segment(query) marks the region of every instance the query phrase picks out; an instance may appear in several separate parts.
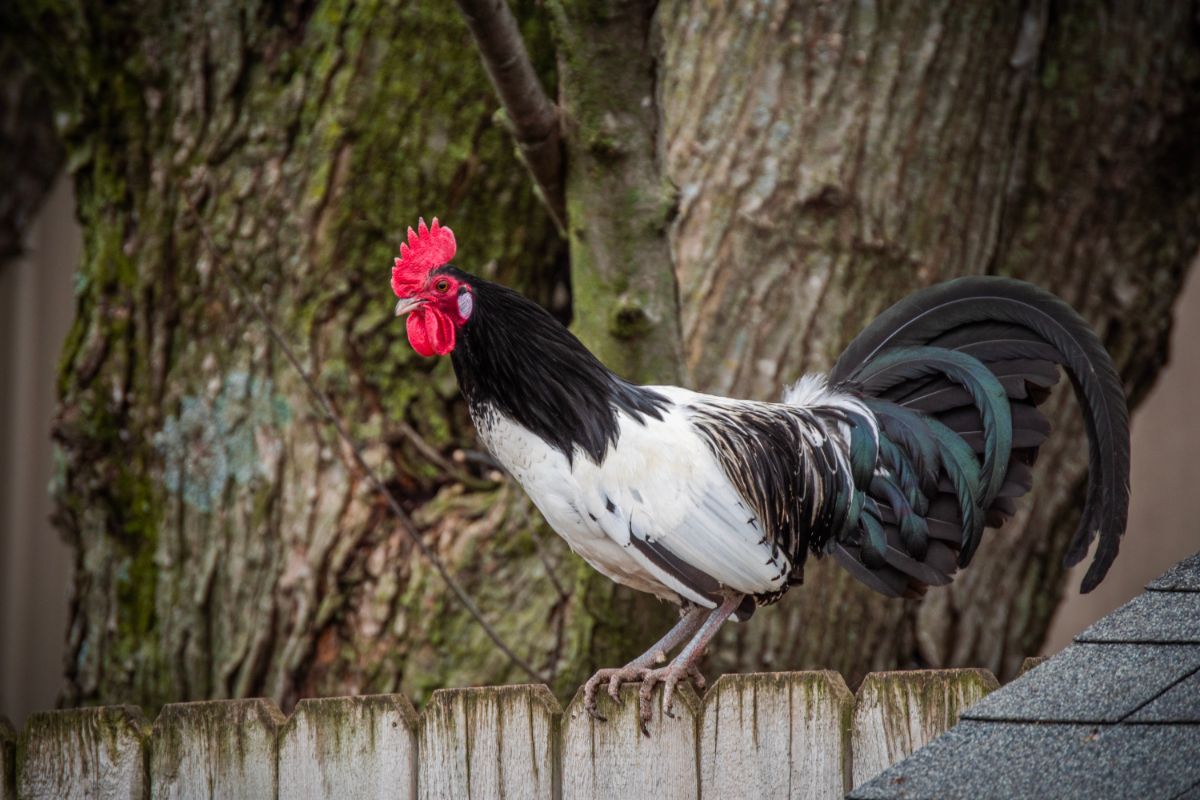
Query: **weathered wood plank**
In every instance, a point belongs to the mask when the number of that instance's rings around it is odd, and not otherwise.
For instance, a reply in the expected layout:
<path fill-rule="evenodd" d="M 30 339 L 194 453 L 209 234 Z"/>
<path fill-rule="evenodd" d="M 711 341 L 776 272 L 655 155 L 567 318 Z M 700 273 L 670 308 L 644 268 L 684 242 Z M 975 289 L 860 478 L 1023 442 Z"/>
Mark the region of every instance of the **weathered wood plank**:
<path fill-rule="evenodd" d="M 277 734 L 285 719 L 274 703 L 263 699 L 169 704 L 163 707 L 154 725 L 151 746 L 151 787 L 154 800 L 200 800 L 204 798 L 275 798 L 277 793 Z"/>
<path fill-rule="evenodd" d="M 17 796 L 24 799 L 70 800 L 74 798 L 96 800 L 140 800 L 146 796 L 145 770 L 147 725 L 140 709 L 129 706 L 113 706 L 37 713 L 30 718 L 19 743 Z"/>
<path fill-rule="evenodd" d="M 557 796 L 559 758 L 556 747 L 558 726 L 563 711 L 545 685 L 524 685 L 442 690 L 435 691 L 424 710 L 419 731 L 420 758 L 418 788 L 419 798 L 505 797 L 510 798 L 553 798 Z"/>
<path fill-rule="evenodd" d="M 979 669 L 951 669 L 871 673 L 864 681 L 857 694 L 852 733 L 852 785 L 857 786 L 923 746 L 955 724 L 961 711 L 999 686 L 990 671 Z"/>
<path fill-rule="evenodd" d="M 830 671 L 723 675 L 705 695 L 700 738 L 701 798 L 753 797 L 762 798 L 841 798 L 849 788 L 850 760 L 850 730 L 855 700 L 840 674 Z"/>
<path fill-rule="evenodd" d="M 15 800 L 16 796 L 15 781 L 15 755 L 16 737 L 14 729 L 8 719 L 0 714 L 0 800 Z"/>
<path fill-rule="evenodd" d="M 410 800 L 416 796 L 417 772 L 416 714 L 410 702 L 402 694 L 301 700 L 280 734 L 279 757 L 279 800 L 314 800 L 321 798 Z"/>
<path fill-rule="evenodd" d="M 622 800 L 644 797 L 666 800 L 677 798 L 695 799 L 699 792 L 697 762 L 697 733 L 700 703 L 691 687 L 684 685 L 677 689 L 673 719 L 666 716 L 661 709 L 662 688 L 656 691 L 655 712 L 646 737 L 641 733 L 638 709 L 638 685 L 627 685 L 622 688 L 620 706 L 616 706 L 602 690 L 599 707 L 608 720 L 604 722 L 593 719 L 583 708 L 582 689 L 568 706 L 563 726 L 562 800 L 600 800 L 607 797 Z"/>

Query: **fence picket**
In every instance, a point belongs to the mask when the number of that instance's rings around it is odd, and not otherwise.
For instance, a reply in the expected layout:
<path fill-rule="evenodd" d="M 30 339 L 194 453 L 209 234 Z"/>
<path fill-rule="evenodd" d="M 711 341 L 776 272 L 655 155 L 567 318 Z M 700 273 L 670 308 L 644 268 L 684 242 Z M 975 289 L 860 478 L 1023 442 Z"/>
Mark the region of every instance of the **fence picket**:
<path fill-rule="evenodd" d="M 998 686 L 987 670 L 961 669 L 873 673 L 853 696 L 838 673 L 824 671 L 723 676 L 701 702 L 689 685 L 678 689 L 673 719 L 663 715 L 659 688 L 648 737 L 640 733 L 638 685 L 623 687 L 619 704 L 601 692 L 600 709 L 609 721 L 595 721 L 583 709 L 580 691 L 564 713 L 547 687 L 536 685 L 437 690 L 420 716 L 401 694 L 301 700 L 288 721 L 270 701 L 260 699 L 169 704 L 150 728 L 135 707 L 116 706 L 34 714 L 21 736 L 0 716 L 0 800 L 48 798 L 153 799 L 240 798 L 299 800 L 331 796 L 349 800 L 478 797 L 539 798 L 715 798 L 739 796 L 821 799 L 839 797 L 954 726 L 962 710 Z"/>
<path fill-rule="evenodd" d="M 828 671 L 723 675 L 705 696 L 699 749 L 702 798 L 751 797 L 766 798 L 841 798 L 847 790 L 850 765 L 850 730 L 854 699 L 840 674 Z"/>
<path fill-rule="evenodd" d="M 990 671 L 979 669 L 936 670 L 882 672 L 869 674 L 858 690 L 853 718 L 852 747 L 852 785 L 857 786 L 907 756 L 956 724 L 960 712 L 1000 685 Z"/>
<path fill-rule="evenodd" d="M 154 800 L 199 800 L 203 798 L 263 798 L 269 800 L 277 796 L 277 734 L 285 719 L 274 703 L 261 699 L 170 704 L 163 707 L 154 725 L 151 746 L 151 787 Z"/>
<path fill-rule="evenodd" d="M 145 796 L 145 748 L 146 724 L 140 709 L 128 705 L 37 713 L 31 717 L 19 742 L 19 773 L 16 777 L 17 795 L 23 799 L 69 800 L 87 798 L 91 800 L 142 800 Z"/>
<path fill-rule="evenodd" d="M 280 733 L 279 754 L 279 800 L 315 800 L 319 798 L 343 798 L 347 800 L 367 800 L 371 798 L 410 800 L 416 796 L 417 766 L 416 728 L 417 716 L 410 702 L 402 695 L 364 696 L 301 700 Z"/>
<path fill-rule="evenodd" d="M 655 710 L 648 737 L 641 734 L 638 710 L 638 686 L 623 686 L 619 707 L 602 690 L 599 708 L 608 721 L 596 721 L 583 708 L 582 689 L 567 708 L 563 723 L 562 796 L 564 800 L 612 798 L 618 800 L 651 796 L 657 800 L 698 797 L 697 734 L 700 702 L 689 685 L 681 685 L 675 694 L 674 718 L 667 717 L 661 708 L 662 688 L 655 692 Z"/>
<path fill-rule="evenodd" d="M 438 690 L 434 692 L 424 711 L 419 733 L 419 768 L 418 793 L 421 798 L 503 797 L 508 798 L 557 798 L 558 751 L 556 745 L 558 723 L 562 713 L 558 702 L 543 684 Z"/>

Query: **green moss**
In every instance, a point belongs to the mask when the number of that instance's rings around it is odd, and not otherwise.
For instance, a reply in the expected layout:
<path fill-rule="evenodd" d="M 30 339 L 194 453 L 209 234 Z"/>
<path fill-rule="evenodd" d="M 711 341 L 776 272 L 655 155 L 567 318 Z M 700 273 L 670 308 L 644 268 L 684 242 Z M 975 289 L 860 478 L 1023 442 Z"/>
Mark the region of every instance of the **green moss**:
<path fill-rule="evenodd" d="M 610 318 L 609 331 L 615 338 L 633 340 L 645 335 L 652 329 L 653 323 L 648 316 L 645 309 L 635 300 L 625 296 L 613 310 Z"/>
<path fill-rule="evenodd" d="M 613 163 L 627 152 L 617 134 L 604 128 L 590 128 L 585 128 L 580 138 L 584 146 L 602 163 Z"/>
<path fill-rule="evenodd" d="M 653 132 L 657 126 L 656 109 L 637 100 L 655 96 L 649 25 L 651 7 L 637 2 L 576 3 L 566 0 L 550 3 L 559 44 L 561 92 L 571 115 L 567 144 L 572 154 L 566 186 L 575 332 L 606 364 L 625 377 L 642 382 L 679 382 L 679 327 L 674 273 L 666 239 L 666 223 L 674 204 L 673 193 L 662 178 Z M 629 43 L 640 41 L 646 45 L 630 48 Z"/>
<path fill-rule="evenodd" d="M 113 485 L 116 494 L 115 501 L 127 513 L 123 520 L 124 542 L 126 546 L 126 568 L 120 571 L 116 586 L 119 601 L 122 611 L 118 619 L 119 642 L 153 649 L 152 638 L 155 626 L 155 607 L 158 572 L 155 562 L 160 511 L 154 489 L 149 482 L 144 469 L 122 471 Z"/>

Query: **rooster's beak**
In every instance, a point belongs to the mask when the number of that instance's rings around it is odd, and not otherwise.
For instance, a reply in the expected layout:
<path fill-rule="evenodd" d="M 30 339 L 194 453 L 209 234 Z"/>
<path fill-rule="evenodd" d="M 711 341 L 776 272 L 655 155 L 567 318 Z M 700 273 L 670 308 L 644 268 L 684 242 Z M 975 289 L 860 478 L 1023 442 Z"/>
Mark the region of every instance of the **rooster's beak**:
<path fill-rule="evenodd" d="M 415 309 L 425 302 L 422 298 L 415 297 L 409 298 L 401 298 L 395 306 L 395 316 L 400 316 Z"/>

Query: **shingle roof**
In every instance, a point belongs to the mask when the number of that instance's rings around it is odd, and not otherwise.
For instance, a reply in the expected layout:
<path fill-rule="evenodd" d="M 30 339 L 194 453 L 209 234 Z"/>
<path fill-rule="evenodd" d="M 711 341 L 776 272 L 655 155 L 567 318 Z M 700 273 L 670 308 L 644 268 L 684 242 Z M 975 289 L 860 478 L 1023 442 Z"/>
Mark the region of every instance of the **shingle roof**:
<path fill-rule="evenodd" d="M 959 725 L 849 794 L 854 800 L 1043 797 L 1070 798 L 1200 798 L 1200 553 L 1196 553 L 1147 586 L 1147 591 L 1078 635 L 1072 645 L 963 712 Z"/>

